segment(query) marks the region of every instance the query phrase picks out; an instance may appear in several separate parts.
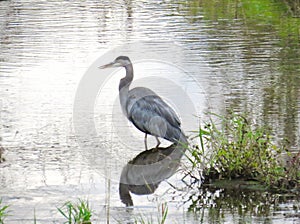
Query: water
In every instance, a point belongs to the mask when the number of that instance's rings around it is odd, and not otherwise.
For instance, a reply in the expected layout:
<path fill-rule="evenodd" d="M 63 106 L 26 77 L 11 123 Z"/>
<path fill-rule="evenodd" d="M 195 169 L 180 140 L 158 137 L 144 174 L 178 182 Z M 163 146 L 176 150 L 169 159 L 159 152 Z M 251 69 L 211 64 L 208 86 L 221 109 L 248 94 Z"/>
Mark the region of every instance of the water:
<path fill-rule="evenodd" d="M 6 150 L 5 154 L 6 162 L 1 164 L 0 194 L 4 202 L 11 205 L 12 215 L 6 219 L 10 223 L 32 223 L 34 210 L 39 223 L 61 222 L 62 218 L 56 209 L 66 201 L 78 198 L 88 198 L 95 212 L 95 223 L 102 223 L 108 219 L 112 223 L 122 220 L 128 222 L 141 213 L 151 215 L 156 219 L 158 204 L 169 200 L 169 222 L 176 220 L 180 223 L 204 223 L 218 221 L 228 223 L 233 221 L 278 223 L 283 221 L 292 223 L 300 220 L 292 216 L 284 219 L 283 213 L 293 213 L 293 206 L 300 206 L 293 200 L 279 200 L 278 206 L 265 215 L 247 212 L 243 213 L 230 209 L 214 210 L 201 208 L 202 212 L 197 214 L 186 212 L 192 203 L 185 192 L 172 191 L 166 182 L 162 182 L 153 196 L 132 196 L 136 209 L 128 213 L 119 199 L 118 182 L 123 166 L 143 150 L 143 135 L 130 125 L 121 114 L 117 97 L 118 82 L 123 71 L 99 71 L 96 67 L 112 60 L 119 54 L 129 55 L 135 62 L 136 86 L 142 85 L 152 88 L 178 110 L 186 133 L 196 129 L 199 121 L 194 115 L 200 116 L 201 121 L 205 120 L 204 112 L 211 111 L 225 114 L 229 111 L 249 112 L 256 123 L 271 126 L 278 142 L 286 138 L 292 151 L 299 149 L 300 128 L 299 51 L 299 18 L 287 16 L 288 9 L 281 3 L 264 3 L 263 8 L 255 7 L 256 2 L 246 7 L 247 1 L 234 4 L 219 3 L 218 7 L 205 1 L 178 2 L 174 1 L 157 2 L 79 1 L 68 2 L 54 1 L 0 1 L 0 94 L 1 144 Z M 180 175 L 174 175 L 169 181 L 180 187 Z M 94 95 L 82 104 L 77 99 L 90 93 Z M 260 16 L 248 15 L 251 9 Z M 148 143 L 154 147 L 155 141 L 150 138 Z M 217 192 L 215 197 L 222 197 L 222 192 Z M 78 101 L 80 106 L 89 106 L 76 108 Z M 91 84 L 95 84 L 92 92 Z"/>

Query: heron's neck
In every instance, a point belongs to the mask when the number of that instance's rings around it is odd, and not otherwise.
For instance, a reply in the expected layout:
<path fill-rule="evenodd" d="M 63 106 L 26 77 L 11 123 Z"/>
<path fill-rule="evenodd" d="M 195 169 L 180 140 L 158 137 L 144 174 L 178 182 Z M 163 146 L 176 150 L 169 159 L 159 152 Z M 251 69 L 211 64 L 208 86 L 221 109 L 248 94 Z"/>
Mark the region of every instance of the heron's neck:
<path fill-rule="evenodd" d="M 125 66 L 126 74 L 126 76 L 120 80 L 119 86 L 119 90 L 120 92 L 122 91 L 126 91 L 127 89 L 127 93 L 129 91 L 129 87 L 132 82 L 133 78 L 133 69 L 132 64 L 128 64 L 130 65 Z"/>
<path fill-rule="evenodd" d="M 121 106 L 124 114 L 127 116 L 126 104 L 127 104 L 128 95 L 130 84 L 132 83 L 133 77 L 133 69 L 132 64 L 130 64 L 125 67 L 126 71 L 126 76 L 120 80 L 119 87 L 119 94 Z"/>

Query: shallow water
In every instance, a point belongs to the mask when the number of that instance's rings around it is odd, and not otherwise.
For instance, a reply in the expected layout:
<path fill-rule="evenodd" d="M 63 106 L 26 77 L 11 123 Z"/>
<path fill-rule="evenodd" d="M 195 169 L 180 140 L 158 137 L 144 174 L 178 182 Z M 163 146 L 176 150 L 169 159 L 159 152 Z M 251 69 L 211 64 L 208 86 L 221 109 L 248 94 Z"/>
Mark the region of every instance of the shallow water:
<path fill-rule="evenodd" d="M 143 135 L 127 122 L 121 113 L 117 93 L 119 80 L 124 71 L 120 70 L 99 71 L 96 67 L 111 61 L 120 54 L 130 56 L 135 65 L 135 86 L 146 86 L 156 91 L 179 112 L 185 132 L 189 134 L 206 119 L 205 112 L 216 112 L 226 115 L 229 111 L 248 112 L 256 123 L 271 126 L 278 142 L 285 138 L 293 151 L 299 149 L 300 123 L 299 56 L 299 18 L 292 16 L 282 3 L 265 3 L 252 8 L 258 2 L 238 1 L 234 4 L 200 1 L 181 2 L 171 1 L 158 2 L 78 1 L 68 2 L 54 1 L 0 1 L 0 94 L 1 144 L 6 150 L 5 154 L 6 162 L 0 164 L 0 194 L 4 202 L 11 205 L 12 215 L 6 219 L 10 223 L 32 223 L 35 211 L 38 223 L 61 222 L 62 218 L 56 209 L 69 199 L 88 198 L 95 212 L 94 223 L 101 223 L 108 220 L 113 224 L 119 220 L 130 222 L 141 213 L 156 218 L 158 205 L 168 200 L 169 212 L 168 219 L 170 223 L 175 220 L 179 223 L 248 222 L 275 223 L 300 221 L 294 217 L 284 217 L 285 213 L 294 213 L 299 204 L 297 200 L 279 200 L 278 208 L 270 208 L 270 212 L 262 214 L 243 212 L 228 208 L 212 210 L 201 207 L 201 213 L 186 212 L 192 203 L 188 199 L 194 192 L 176 191 L 163 181 L 153 196 L 132 196 L 137 209 L 127 212 L 119 198 L 118 182 L 123 168 L 127 162 L 144 150 Z M 168 179 L 177 186 L 182 186 L 180 173 Z M 149 138 L 150 147 L 155 146 L 155 139 Z M 214 197 L 223 198 L 220 192 Z M 250 12 L 260 16 L 252 16 Z"/>

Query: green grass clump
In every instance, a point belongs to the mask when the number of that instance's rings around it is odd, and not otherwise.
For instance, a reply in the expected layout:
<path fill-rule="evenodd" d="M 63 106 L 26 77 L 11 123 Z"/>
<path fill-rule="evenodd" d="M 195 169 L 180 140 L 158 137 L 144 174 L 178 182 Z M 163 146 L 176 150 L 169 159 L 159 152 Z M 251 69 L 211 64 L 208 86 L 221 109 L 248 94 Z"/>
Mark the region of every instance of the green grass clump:
<path fill-rule="evenodd" d="M 78 203 L 75 204 L 71 202 L 66 202 L 61 208 L 57 208 L 61 215 L 62 214 L 67 220 L 67 221 L 63 223 L 72 224 L 91 224 L 91 220 L 92 212 L 89 206 L 89 205 L 88 201 L 85 201 L 80 199 L 79 198 Z"/>
<path fill-rule="evenodd" d="M 2 199 L 0 199 L 0 224 L 4 224 L 4 221 L 7 216 L 9 216 L 9 210 L 8 212 L 9 205 L 3 205 L 2 203 Z"/>
<path fill-rule="evenodd" d="M 287 152 L 288 155 L 291 156 L 289 152 L 282 147 L 275 146 L 272 141 L 272 137 L 269 131 L 265 128 L 251 124 L 249 120 L 241 115 L 233 114 L 228 118 L 217 115 L 213 115 L 218 119 L 214 122 L 212 119 L 204 127 L 199 129 L 197 136 L 200 140 L 200 147 L 194 147 L 191 151 L 191 155 L 189 159 L 192 163 L 194 168 L 201 166 L 202 175 L 205 181 L 210 181 L 218 179 L 236 179 L 240 178 L 257 180 L 270 188 L 290 188 L 300 184 L 300 174 L 299 166 L 295 166 L 296 160 L 289 169 L 283 165 L 280 158 L 283 152 Z"/>
<path fill-rule="evenodd" d="M 164 224 L 166 221 L 168 212 L 168 208 L 166 203 L 165 203 L 161 205 L 161 211 L 158 211 L 159 215 L 160 213 L 161 215 L 157 217 L 157 221 L 156 223 L 159 224 Z M 152 216 L 149 220 L 149 218 L 145 218 L 142 214 L 140 217 L 136 218 L 135 219 L 134 223 L 137 224 L 152 224 L 156 222 L 153 221 Z"/>

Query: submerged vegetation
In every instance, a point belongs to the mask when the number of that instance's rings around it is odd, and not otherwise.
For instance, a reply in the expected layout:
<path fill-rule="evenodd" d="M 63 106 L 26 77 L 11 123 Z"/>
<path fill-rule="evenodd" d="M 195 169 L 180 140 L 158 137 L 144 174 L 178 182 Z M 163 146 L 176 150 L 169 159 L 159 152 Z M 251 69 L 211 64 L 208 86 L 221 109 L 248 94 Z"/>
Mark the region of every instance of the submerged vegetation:
<path fill-rule="evenodd" d="M 299 214 L 299 203 L 296 201 L 300 198 L 296 196 L 291 197 L 287 194 L 283 194 L 271 193 L 262 189 L 260 190 L 247 189 L 242 187 L 245 182 L 234 180 L 230 181 L 221 181 L 217 186 L 213 185 L 209 186 L 203 186 L 189 197 L 185 203 L 189 205 L 188 211 L 198 213 L 200 220 L 210 220 L 207 222 L 203 221 L 202 223 L 270 223 L 261 221 L 266 219 L 264 217 L 269 217 L 279 213 L 278 211 L 282 212 L 285 218 L 292 217 L 297 218 Z M 232 220 L 228 221 L 228 214 L 232 214 Z M 285 209 L 283 212 L 281 206 L 285 203 Z M 286 220 L 282 219 L 282 223 L 290 223 Z M 204 215 L 208 213 L 208 218 Z M 297 200 L 290 200 L 295 199 Z M 290 222 L 295 223 L 297 222 Z"/>
<path fill-rule="evenodd" d="M 191 154 L 188 158 L 192 162 L 193 170 L 198 171 L 204 184 L 223 179 L 228 180 L 237 179 L 250 180 L 255 181 L 267 189 L 285 191 L 298 188 L 300 187 L 300 154 L 295 156 L 286 149 L 284 145 L 278 146 L 273 143 L 274 140 L 268 129 L 251 123 L 245 116 L 233 114 L 229 117 L 224 117 L 217 115 L 212 115 L 218 120 L 214 121 L 212 119 L 199 130 L 196 137 L 200 140 L 200 147 L 196 146 L 191 149 Z M 286 163 L 283 159 L 283 155 L 288 158 Z M 191 172 L 191 176 L 194 177 Z"/>

